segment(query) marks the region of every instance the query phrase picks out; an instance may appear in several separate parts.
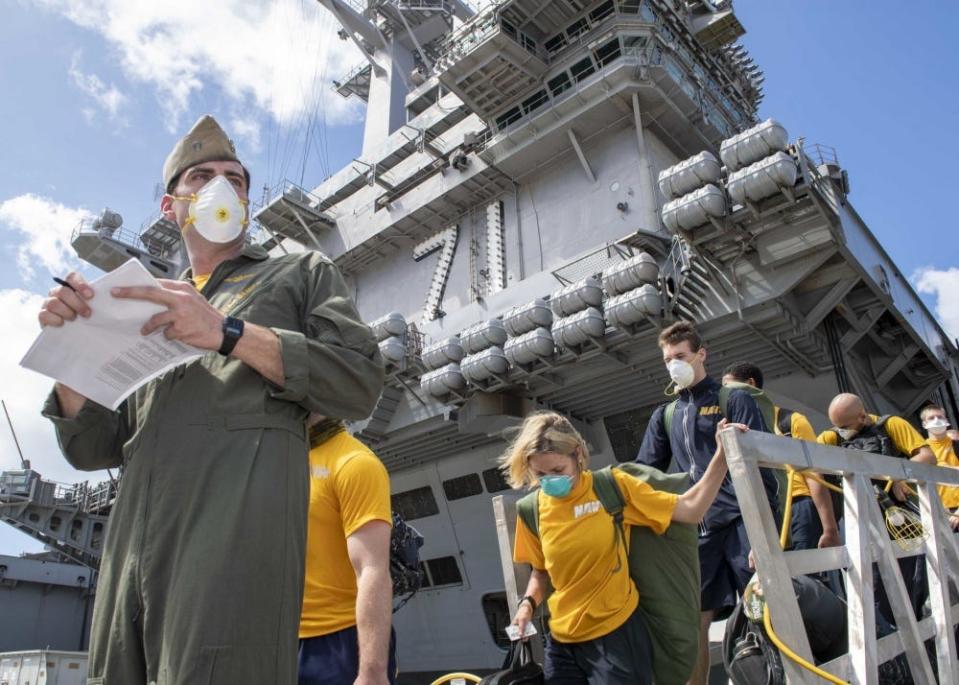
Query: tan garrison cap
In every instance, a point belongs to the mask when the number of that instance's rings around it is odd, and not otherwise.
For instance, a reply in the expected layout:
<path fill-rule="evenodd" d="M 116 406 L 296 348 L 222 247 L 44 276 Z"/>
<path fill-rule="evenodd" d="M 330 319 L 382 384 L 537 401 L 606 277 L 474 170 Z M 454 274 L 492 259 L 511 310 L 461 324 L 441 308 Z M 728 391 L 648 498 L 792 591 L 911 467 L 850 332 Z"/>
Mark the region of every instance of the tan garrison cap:
<path fill-rule="evenodd" d="M 213 117 L 209 115 L 205 115 L 200 118 L 186 135 L 178 141 L 168 156 L 163 167 L 163 185 L 168 191 L 171 182 L 184 170 L 201 163 L 215 161 L 234 161 L 239 162 L 233 143 Z"/>

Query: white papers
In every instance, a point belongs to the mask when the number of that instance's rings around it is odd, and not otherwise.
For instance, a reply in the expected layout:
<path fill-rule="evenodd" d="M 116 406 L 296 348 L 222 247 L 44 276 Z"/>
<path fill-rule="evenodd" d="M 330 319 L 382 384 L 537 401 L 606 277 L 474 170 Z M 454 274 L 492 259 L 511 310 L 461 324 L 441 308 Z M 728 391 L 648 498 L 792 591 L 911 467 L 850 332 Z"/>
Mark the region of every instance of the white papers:
<path fill-rule="evenodd" d="M 159 287 L 158 283 L 139 261 L 131 259 L 122 266 L 90 283 L 95 295 L 88 302 L 92 312 L 89 318 L 78 317 L 60 327 L 46 327 L 20 362 L 21 366 L 55 379 L 95 402 L 114 410 L 134 391 L 149 381 L 176 366 L 202 356 L 205 352 L 198 348 L 165 338 L 161 329 L 148 336 L 140 335 L 141 328 L 153 315 L 166 310 L 164 306 L 142 300 L 114 298 L 109 291 L 114 287 L 149 286 Z"/>

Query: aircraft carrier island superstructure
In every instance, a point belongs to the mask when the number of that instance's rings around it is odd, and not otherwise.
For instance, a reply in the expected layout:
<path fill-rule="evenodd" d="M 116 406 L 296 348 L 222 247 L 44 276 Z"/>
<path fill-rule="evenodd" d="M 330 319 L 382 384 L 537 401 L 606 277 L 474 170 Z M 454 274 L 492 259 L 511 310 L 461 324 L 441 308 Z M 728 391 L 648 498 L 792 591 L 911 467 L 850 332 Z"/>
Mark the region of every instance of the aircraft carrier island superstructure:
<path fill-rule="evenodd" d="M 957 419 L 957 350 L 849 202 L 849 180 L 834 150 L 791 138 L 776 120 L 758 121 L 764 75 L 737 40 L 744 32 L 730 2 L 717 0 L 505 0 L 477 9 L 460 0 L 319 0 L 341 23 L 340 37 L 355 42 L 364 60 L 335 85 L 336 92 L 368 103 L 363 146 L 356 159 L 312 190 L 281 182 L 253 212 L 263 240 L 274 250 L 320 249 L 340 266 L 390 365 L 387 385 L 371 418 L 352 427 L 391 470 L 394 507 L 425 535 L 426 587 L 395 616 L 401 672 L 420 673 L 495 668 L 503 661 L 508 614 L 490 498 L 507 487 L 494 467 L 507 429 L 536 407 L 550 407 L 574 418 L 592 444 L 595 465 L 633 459 L 644 428 L 668 381 L 655 340 L 661 327 L 681 318 L 698 322 L 709 344 L 709 366 L 715 374 L 727 363 L 745 358 L 763 367 L 770 396 L 826 425 L 822 410 L 838 390 L 858 392 L 874 412 L 910 415 L 926 400 L 937 400 Z M 3 518 L 86 564 L 96 557 L 104 514 L 102 502 L 91 517 L 73 500 L 16 495 L 7 487 L 0 508 Z M 174 227 L 149 221 L 141 235 L 126 235 L 113 216 L 79 227 L 73 243 L 82 257 L 107 270 L 135 255 L 157 274 L 170 274 L 182 261 Z M 34 471 L 4 476 L 38 483 Z"/>

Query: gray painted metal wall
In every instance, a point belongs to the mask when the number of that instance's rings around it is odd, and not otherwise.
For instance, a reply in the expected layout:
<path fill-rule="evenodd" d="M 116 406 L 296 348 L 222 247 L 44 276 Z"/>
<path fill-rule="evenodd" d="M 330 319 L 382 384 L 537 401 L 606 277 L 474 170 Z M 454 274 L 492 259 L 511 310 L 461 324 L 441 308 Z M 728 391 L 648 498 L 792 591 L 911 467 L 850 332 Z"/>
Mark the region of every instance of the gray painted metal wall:
<path fill-rule="evenodd" d="M 90 589 L 92 571 L 83 566 L 0 555 L 0 652 L 47 648 L 61 650 L 82 651 L 87 649 L 93 598 Z"/>

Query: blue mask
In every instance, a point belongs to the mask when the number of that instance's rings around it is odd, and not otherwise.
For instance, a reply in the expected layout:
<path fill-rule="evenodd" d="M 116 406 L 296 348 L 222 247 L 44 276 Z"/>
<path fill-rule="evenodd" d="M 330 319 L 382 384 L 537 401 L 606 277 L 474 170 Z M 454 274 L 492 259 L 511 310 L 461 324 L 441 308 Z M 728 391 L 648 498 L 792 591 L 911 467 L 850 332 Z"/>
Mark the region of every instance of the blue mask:
<path fill-rule="evenodd" d="M 542 491 L 547 495 L 553 497 L 564 497 L 569 494 L 572 488 L 573 480 L 571 476 L 565 475 L 549 475 L 540 477 L 539 480 Z"/>

